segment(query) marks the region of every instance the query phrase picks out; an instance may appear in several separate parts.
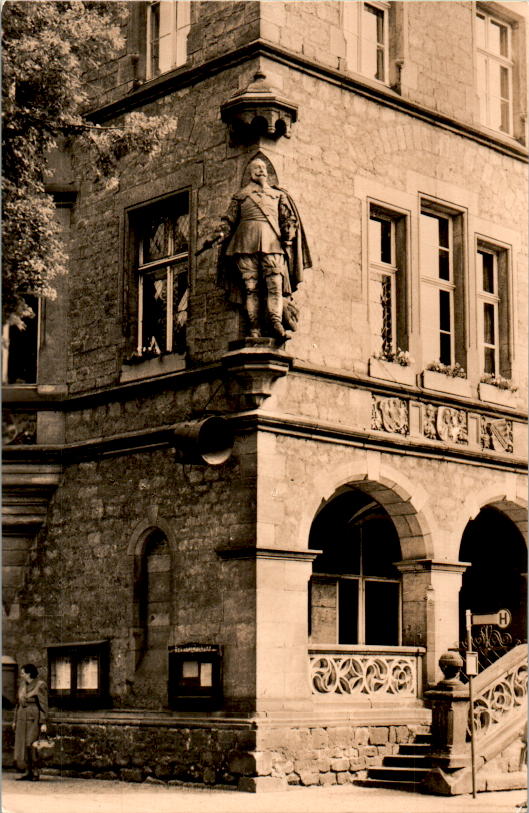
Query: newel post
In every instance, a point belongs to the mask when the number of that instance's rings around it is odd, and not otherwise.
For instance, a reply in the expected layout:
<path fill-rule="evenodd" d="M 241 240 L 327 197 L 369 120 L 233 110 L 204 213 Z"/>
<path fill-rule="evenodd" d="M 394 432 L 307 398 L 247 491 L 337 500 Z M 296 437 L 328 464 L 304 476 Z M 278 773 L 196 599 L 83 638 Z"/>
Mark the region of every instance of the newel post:
<path fill-rule="evenodd" d="M 470 765 L 470 750 L 466 739 L 469 710 L 469 687 L 462 683 L 459 676 L 464 661 L 457 651 L 448 651 L 441 656 L 439 662 L 444 678 L 431 690 L 425 692 L 425 696 L 432 709 L 432 724 L 431 728 L 432 744 L 432 761 L 434 766 L 448 772 Z"/>

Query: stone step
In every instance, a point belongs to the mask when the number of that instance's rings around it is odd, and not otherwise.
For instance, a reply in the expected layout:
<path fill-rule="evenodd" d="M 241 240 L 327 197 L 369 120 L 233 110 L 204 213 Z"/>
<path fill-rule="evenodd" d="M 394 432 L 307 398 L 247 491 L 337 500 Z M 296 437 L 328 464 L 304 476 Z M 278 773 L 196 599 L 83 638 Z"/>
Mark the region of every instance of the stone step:
<path fill-rule="evenodd" d="M 407 791 L 415 793 L 421 792 L 421 787 L 420 782 L 376 779 L 365 778 L 367 779 L 355 780 L 355 784 L 366 787 L 372 787 L 385 788 L 394 790 Z"/>
<path fill-rule="evenodd" d="M 430 771 L 430 767 L 414 767 L 388 766 L 384 765 L 379 767 L 373 767 L 369 768 L 368 775 L 369 779 L 378 779 L 419 783 L 426 774 Z"/>
<path fill-rule="evenodd" d="M 431 734 L 429 733 L 420 733 L 415 736 L 414 743 L 417 744 L 426 744 L 430 745 L 431 743 Z"/>
<path fill-rule="evenodd" d="M 384 757 L 383 766 L 389 766 L 409 768 L 430 768 L 432 763 L 430 757 L 426 754 L 398 754 Z"/>
<path fill-rule="evenodd" d="M 399 754 L 414 755 L 418 756 L 425 755 L 429 755 L 431 751 L 431 745 L 424 743 L 410 743 L 408 744 L 403 744 L 399 746 Z"/>

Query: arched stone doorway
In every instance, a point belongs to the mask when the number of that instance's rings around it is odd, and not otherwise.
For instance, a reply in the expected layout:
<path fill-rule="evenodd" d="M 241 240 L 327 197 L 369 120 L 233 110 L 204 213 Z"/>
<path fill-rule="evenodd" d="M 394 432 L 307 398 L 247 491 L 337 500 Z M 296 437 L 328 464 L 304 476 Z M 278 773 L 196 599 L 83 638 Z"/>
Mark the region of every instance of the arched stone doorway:
<path fill-rule="evenodd" d="M 397 646 L 401 643 L 401 575 L 394 563 L 402 559 L 398 533 L 386 510 L 368 494 L 356 489 L 349 489 L 332 500 L 319 512 L 312 525 L 309 541 L 309 548 L 322 551 L 314 561 L 309 596 L 309 629 L 313 643 L 356 645 L 354 644 Z"/>
<path fill-rule="evenodd" d="M 524 509 L 508 501 L 502 501 L 484 506 L 465 528 L 460 546 L 460 560 L 471 563 L 463 575 L 460 596 L 460 641 L 466 639 L 465 610 L 469 609 L 474 614 L 490 614 L 504 608 L 511 610 L 512 624 L 505 630 L 495 626 L 473 627 L 474 647 L 481 651 L 480 662 L 483 669 L 513 645 L 527 640 L 527 549 L 525 536 L 526 516 Z"/>

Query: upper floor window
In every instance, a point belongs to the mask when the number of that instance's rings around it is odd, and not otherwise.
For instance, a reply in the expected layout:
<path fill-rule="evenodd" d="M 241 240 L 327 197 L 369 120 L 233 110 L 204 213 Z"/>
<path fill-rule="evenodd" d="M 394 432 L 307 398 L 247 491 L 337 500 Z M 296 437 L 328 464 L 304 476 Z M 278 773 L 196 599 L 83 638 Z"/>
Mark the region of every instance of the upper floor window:
<path fill-rule="evenodd" d="M 480 369 L 483 374 L 510 378 L 511 373 L 509 331 L 507 270 L 508 259 L 507 250 L 480 240 L 477 244 L 476 257 L 478 292 L 478 329 L 480 360 Z"/>
<path fill-rule="evenodd" d="M 449 366 L 459 363 L 462 367 L 466 366 L 464 350 L 464 320 L 462 271 L 462 217 L 429 205 L 425 201 L 422 207 L 420 219 L 421 322 L 421 332 L 423 344 L 423 362 L 427 364 L 436 361 Z"/>
<path fill-rule="evenodd" d="M 476 17 L 476 28 L 479 106 L 481 123 L 488 127 L 509 134 L 513 133 L 513 70 L 512 47 L 512 28 L 508 23 L 487 14 L 479 8 Z"/>
<path fill-rule="evenodd" d="M 388 29 L 389 3 L 381 2 L 351 2 L 351 0 L 345 0 L 342 4 L 343 26 L 346 43 L 347 64 L 350 69 L 381 82 L 388 83 Z"/>
<path fill-rule="evenodd" d="M 147 23 L 147 78 L 152 78 L 169 71 L 184 64 L 187 59 L 187 38 L 190 27 L 190 0 L 153 0 L 148 4 Z"/>
<path fill-rule="evenodd" d="M 187 192 L 134 212 L 135 261 L 137 276 L 137 351 L 139 355 L 146 356 L 167 353 L 185 353 L 188 292 L 189 244 L 189 201 Z"/>
<path fill-rule="evenodd" d="M 371 203 L 369 215 L 369 317 L 372 342 L 372 353 L 389 359 L 398 349 L 407 350 L 406 311 L 405 300 L 406 228 L 404 216 Z"/>

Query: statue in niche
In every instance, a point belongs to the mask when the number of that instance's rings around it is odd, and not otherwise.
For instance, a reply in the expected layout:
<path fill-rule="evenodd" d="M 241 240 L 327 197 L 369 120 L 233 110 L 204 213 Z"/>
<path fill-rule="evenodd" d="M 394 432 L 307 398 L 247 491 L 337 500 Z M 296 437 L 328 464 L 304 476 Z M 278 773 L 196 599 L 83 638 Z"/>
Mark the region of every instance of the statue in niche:
<path fill-rule="evenodd" d="M 249 180 L 233 197 L 219 228 L 205 244 L 205 248 L 216 243 L 222 244 L 219 262 L 219 281 L 224 285 L 231 301 L 244 306 L 248 325 L 248 335 L 253 338 L 272 337 L 283 343 L 288 337 L 287 329 L 296 330 L 298 311 L 291 297 L 302 278 L 303 270 L 312 266 L 309 250 L 296 205 L 286 190 L 269 183 L 267 164 L 262 158 L 256 157 L 248 164 Z"/>

